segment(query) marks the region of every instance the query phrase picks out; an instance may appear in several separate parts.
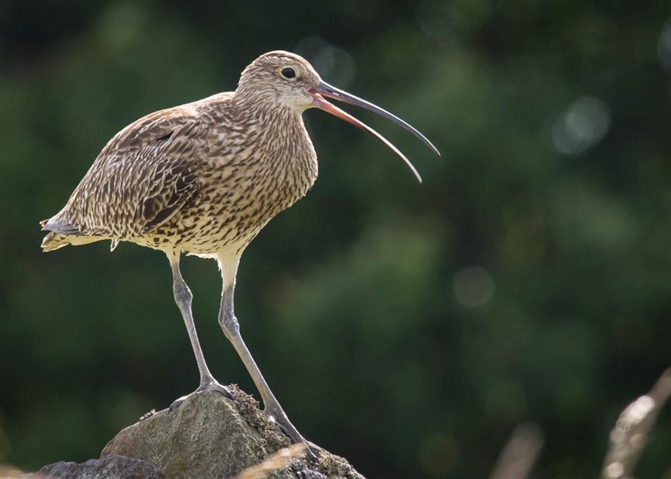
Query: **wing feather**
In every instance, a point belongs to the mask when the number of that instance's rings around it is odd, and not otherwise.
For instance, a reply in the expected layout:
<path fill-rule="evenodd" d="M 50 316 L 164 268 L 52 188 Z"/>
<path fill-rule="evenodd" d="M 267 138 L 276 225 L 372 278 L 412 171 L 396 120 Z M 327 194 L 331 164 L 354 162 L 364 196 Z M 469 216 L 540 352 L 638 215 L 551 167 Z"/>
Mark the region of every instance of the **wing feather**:
<path fill-rule="evenodd" d="M 68 234 L 109 237 L 124 240 L 143 234 L 169 220 L 194 193 L 197 179 L 196 170 L 193 164 L 206 136 L 204 129 L 193 109 L 185 106 L 152 113 L 128 126 L 112 138 L 101 152 L 61 212 L 43 224 L 43 229 Z"/>

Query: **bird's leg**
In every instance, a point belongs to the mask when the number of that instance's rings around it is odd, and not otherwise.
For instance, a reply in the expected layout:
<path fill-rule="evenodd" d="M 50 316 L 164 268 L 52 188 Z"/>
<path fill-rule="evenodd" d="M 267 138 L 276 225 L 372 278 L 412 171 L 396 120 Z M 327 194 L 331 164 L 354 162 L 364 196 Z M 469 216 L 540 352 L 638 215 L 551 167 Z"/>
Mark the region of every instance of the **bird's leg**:
<path fill-rule="evenodd" d="M 179 253 L 168 254 L 171 265 L 173 277 L 173 291 L 175 300 L 184 320 L 191 343 L 196 359 L 200 375 L 200 383 L 195 392 L 207 390 L 214 390 L 219 392 L 232 399 L 232 395 L 228 389 L 217 382 L 210 372 L 206 364 L 198 338 L 192 314 L 192 294 L 182 277 L 179 266 Z M 170 407 L 171 411 L 178 407 L 185 400 L 187 395 L 176 400 Z"/>
<path fill-rule="evenodd" d="M 274 419 L 293 443 L 303 443 L 307 447 L 308 455 L 312 460 L 316 460 L 318 456 L 289 420 L 286 414 L 273 394 L 240 335 L 239 324 L 234 313 L 233 299 L 235 282 L 229 285 L 224 284 L 219 315 L 219 322 L 225 335 L 233 345 L 247 369 L 261 395 L 264 405 L 264 412 Z"/>

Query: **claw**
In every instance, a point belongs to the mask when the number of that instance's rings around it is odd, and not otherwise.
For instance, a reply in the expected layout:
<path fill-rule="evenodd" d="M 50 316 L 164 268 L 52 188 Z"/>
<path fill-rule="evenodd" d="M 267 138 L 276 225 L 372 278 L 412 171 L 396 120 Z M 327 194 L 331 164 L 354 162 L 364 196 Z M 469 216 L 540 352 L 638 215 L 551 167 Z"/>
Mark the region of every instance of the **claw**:
<path fill-rule="evenodd" d="M 281 409 L 277 411 L 267 408 L 264 411 L 270 421 L 278 425 L 281 431 L 290 439 L 293 444 L 303 443 L 306 448 L 306 457 L 310 462 L 315 463 L 319 462 L 320 455 L 317 449 L 306 440 L 301 435 L 289 420 L 285 413 Z"/>

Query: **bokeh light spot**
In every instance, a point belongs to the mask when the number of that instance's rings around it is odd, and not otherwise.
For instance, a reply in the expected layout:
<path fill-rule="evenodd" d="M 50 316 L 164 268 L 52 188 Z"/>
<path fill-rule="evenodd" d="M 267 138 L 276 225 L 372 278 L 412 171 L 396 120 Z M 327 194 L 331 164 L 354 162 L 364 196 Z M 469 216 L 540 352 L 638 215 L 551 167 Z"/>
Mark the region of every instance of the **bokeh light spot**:
<path fill-rule="evenodd" d="M 453 283 L 453 288 L 454 294 L 459 303 L 468 308 L 476 308 L 484 306 L 492 299 L 494 292 L 494 281 L 490 273 L 482 267 L 466 267 L 457 272 L 454 276 Z"/>
<path fill-rule="evenodd" d="M 577 155 L 591 148 L 600 142 L 606 134 L 610 126 L 611 120 L 610 112 L 606 104 L 601 100 L 591 97 L 582 97 L 573 103 L 567 110 L 553 125 L 551 135 L 554 146 L 560 153 L 568 155 Z"/>
<path fill-rule="evenodd" d="M 346 89 L 351 83 L 354 78 L 356 70 L 356 63 L 353 57 L 343 49 L 332 45 L 322 38 L 314 36 L 304 38 L 298 42 L 294 49 L 294 52 L 306 58 L 314 67 L 324 80 L 337 86 Z"/>
<path fill-rule="evenodd" d="M 100 25 L 103 41 L 114 51 L 120 52 L 129 47 L 141 34 L 146 22 L 146 13 L 141 6 L 134 3 L 122 2 L 112 3 L 102 15 Z"/>
<path fill-rule="evenodd" d="M 671 18 L 665 24 L 660 35 L 658 42 L 658 47 L 657 51 L 659 60 L 662 66 L 667 70 L 671 70 Z"/>
<path fill-rule="evenodd" d="M 453 24 L 452 15 L 449 2 L 424 1 L 419 6 L 416 12 L 417 21 L 421 29 L 427 36 L 436 40 L 443 41 L 447 40 L 452 36 Z"/>

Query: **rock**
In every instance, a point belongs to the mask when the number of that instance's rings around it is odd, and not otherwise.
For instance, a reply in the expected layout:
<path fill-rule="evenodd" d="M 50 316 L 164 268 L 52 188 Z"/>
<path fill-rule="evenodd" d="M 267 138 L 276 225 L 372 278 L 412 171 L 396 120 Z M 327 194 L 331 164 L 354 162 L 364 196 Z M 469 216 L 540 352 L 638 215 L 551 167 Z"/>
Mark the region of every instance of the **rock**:
<path fill-rule="evenodd" d="M 81 464 L 70 462 L 60 462 L 43 467 L 39 472 L 20 476 L 25 479 L 48 479 L 52 478 L 69 479 L 165 479 L 164 475 L 150 463 L 143 460 L 114 455 L 109 455 L 99 459 L 93 459 Z"/>
<path fill-rule="evenodd" d="M 233 478 L 246 470 L 245 477 L 283 479 L 365 479 L 345 460 L 313 445 L 321 458 L 315 464 L 302 457 L 291 460 L 301 449 L 284 450 L 291 444 L 276 425 L 259 410 L 255 400 L 234 386 L 230 386 L 235 400 L 230 400 L 216 392 L 203 392 L 189 396 L 175 411 L 164 410 L 146 415 L 137 423 L 122 430 L 103 449 L 101 459 L 79 464 L 62 462 L 42 468 L 38 474 L 26 475 L 23 479 L 36 479 L 42 476 L 67 479 L 137 478 L 158 479 L 180 479 Z M 268 458 L 281 449 L 284 460 L 268 462 Z"/>

